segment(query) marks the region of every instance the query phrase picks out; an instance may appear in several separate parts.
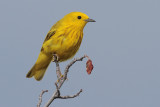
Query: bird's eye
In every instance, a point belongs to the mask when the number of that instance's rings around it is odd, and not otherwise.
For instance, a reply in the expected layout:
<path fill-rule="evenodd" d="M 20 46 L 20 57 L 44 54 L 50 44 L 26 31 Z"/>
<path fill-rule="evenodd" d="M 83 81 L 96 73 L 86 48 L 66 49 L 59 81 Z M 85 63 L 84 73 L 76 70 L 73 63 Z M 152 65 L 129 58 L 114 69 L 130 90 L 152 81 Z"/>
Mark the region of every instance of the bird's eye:
<path fill-rule="evenodd" d="M 76 17 L 79 19 L 81 19 L 81 16 Z"/>

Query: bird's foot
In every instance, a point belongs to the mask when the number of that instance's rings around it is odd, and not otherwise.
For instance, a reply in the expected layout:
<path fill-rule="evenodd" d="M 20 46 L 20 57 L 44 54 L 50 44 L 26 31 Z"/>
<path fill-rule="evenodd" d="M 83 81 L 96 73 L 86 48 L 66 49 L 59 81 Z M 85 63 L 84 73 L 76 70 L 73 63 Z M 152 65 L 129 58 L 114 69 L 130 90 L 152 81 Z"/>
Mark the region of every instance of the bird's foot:
<path fill-rule="evenodd" d="M 53 54 L 52 62 L 58 62 L 59 60 L 59 58 L 57 54 Z"/>

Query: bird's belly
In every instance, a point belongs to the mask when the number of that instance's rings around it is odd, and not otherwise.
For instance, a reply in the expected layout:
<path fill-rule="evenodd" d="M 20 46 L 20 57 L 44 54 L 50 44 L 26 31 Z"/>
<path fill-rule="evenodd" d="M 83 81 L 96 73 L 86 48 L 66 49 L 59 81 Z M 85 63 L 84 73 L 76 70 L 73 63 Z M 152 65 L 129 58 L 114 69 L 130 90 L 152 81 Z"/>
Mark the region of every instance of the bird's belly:
<path fill-rule="evenodd" d="M 59 61 L 61 62 L 67 60 L 71 58 L 75 55 L 79 48 L 81 44 L 83 37 L 83 32 L 79 31 L 80 32 L 75 32 L 73 31 L 69 33 L 66 31 L 67 32 L 63 33 L 62 34 L 57 32 L 56 34 L 58 35 L 55 35 L 49 40 L 44 43 L 46 44 L 43 44 L 44 50 L 46 53 L 51 54 L 57 54 L 58 58 Z"/>
<path fill-rule="evenodd" d="M 71 58 L 75 55 L 78 50 L 80 46 L 81 45 L 77 43 L 76 45 L 69 45 L 71 44 L 65 45 L 61 45 L 60 49 L 58 49 L 55 53 L 58 55 L 59 61 L 63 61 L 67 60 Z"/>
<path fill-rule="evenodd" d="M 46 50 L 43 50 L 47 53 L 52 54 L 56 54 L 58 56 L 58 60 L 61 62 L 67 60 L 71 58 L 75 55 L 79 48 L 81 43 L 82 39 L 77 39 L 73 40 L 67 40 L 63 41 L 63 44 L 61 40 L 59 42 L 55 43 L 53 41 L 49 43 L 45 43 L 48 45 L 43 45 L 44 49 Z"/>

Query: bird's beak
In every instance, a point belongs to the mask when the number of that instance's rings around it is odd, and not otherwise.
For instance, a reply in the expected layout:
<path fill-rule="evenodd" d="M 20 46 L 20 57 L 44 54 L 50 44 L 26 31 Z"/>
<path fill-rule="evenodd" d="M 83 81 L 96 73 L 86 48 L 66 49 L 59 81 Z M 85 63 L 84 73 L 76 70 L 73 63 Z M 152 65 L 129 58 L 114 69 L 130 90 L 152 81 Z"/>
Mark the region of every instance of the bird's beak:
<path fill-rule="evenodd" d="M 97 22 L 95 20 L 91 19 L 87 19 L 84 21 L 91 22 Z"/>

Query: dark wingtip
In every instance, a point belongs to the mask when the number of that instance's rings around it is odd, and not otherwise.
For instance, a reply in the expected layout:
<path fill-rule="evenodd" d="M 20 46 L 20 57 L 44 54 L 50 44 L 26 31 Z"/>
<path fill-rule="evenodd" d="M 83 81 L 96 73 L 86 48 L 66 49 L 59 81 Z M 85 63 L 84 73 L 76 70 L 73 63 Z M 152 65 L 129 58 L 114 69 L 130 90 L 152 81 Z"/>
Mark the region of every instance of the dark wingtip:
<path fill-rule="evenodd" d="M 29 71 L 26 76 L 26 78 L 31 78 L 32 76 L 31 77 L 31 72 Z"/>

